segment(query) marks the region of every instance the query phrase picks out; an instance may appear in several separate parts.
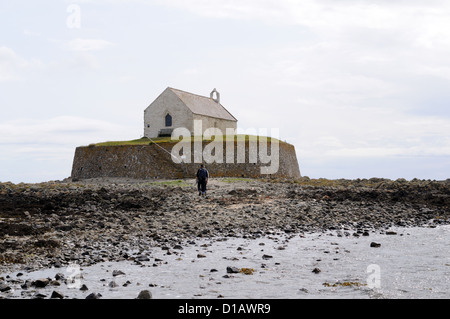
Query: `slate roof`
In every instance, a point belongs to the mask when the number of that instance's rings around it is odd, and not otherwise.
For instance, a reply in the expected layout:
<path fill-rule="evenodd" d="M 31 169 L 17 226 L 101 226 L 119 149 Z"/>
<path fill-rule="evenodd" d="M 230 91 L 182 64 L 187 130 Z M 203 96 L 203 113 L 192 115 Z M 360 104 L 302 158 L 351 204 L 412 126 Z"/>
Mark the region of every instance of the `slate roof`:
<path fill-rule="evenodd" d="M 222 119 L 233 121 L 237 121 L 237 119 L 220 104 L 215 101 L 209 97 L 202 96 L 169 87 L 170 90 L 179 97 L 186 106 L 195 114 L 207 116 Z"/>

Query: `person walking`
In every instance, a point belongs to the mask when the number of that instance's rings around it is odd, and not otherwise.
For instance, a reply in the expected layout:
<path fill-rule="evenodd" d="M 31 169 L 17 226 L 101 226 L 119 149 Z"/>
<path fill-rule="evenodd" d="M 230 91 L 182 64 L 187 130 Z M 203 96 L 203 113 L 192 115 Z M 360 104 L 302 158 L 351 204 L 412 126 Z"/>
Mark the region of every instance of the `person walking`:
<path fill-rule="evenodd" d="M 197 184 L 198 186 L 199 196 L 203 196 L 206 197 L 206 188 L 208 181 L 209 177 L 209 173 L 202 163 L 200 166 L 200 167 L 197 172 L 196 177 Z"/>

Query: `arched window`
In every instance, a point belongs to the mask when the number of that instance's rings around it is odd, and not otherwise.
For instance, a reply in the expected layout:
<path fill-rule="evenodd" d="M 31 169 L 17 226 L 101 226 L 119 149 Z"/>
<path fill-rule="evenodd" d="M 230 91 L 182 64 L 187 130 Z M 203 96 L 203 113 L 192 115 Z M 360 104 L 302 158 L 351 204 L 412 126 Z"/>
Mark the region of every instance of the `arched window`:
<path fill-rule="evenodd" d="M 165 118 L 165 126 L 167 127 L 171 127 L 172 125 L 172 116 L 169 114 L 167 114 Z"/>

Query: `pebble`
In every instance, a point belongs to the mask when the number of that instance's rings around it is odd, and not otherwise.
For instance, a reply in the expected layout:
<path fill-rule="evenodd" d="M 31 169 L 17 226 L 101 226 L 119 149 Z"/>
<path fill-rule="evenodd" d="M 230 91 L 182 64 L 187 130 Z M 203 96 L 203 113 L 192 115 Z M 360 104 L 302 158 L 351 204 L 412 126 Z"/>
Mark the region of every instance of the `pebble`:
<path fill-rule="evenodd" d="M 57 291 L 53 291 L 50 298 L 53 299 L 63 299 L 64 297 L 64 296 L 61 292 Z"/>
<path fill-rule="evenodd" d="M 0 292 L 5 292 L 11 290 L 11 287 L 5 284 L 0 284 Z"/>
<path fill-rule="evenodd" d="M 126 274 L 122 271 L 120 270 L 113 270 L 113 274 L 112 272 L 113 277 L 120 276 L 120 275 L 124 275 Z"/>
<path fill-rule="evenodd" d="M 309 291 L 305 288 L 300 288 L 299 291 L 303 293 L 309 293 Z"/>
<path fill-rule="evenodd" d="M 85 291 L 89 290 L 87 286 L 85 285 L 87 284 L 83 284 L 80 288 L 80 291 Z"/>
<path fill-rule="evenodd" d="M 226 270 L 228 274 L 229 273 L 239 273 L 239 269 L 237 267 L 227 266 Z"/>
<path fill-rule="evenodd" d="M 31 285 L 37 288 L 43 288 L 47 286 L 50 282 L 51 281 L 47 278 L 40 278 L 42 279 L 38 279 L 32 282 Z"/>
<path fill-rule="evenodd" d="M 86 297 L 85 299 L 100 299 L 102 295 L 99 293 L 92 293 L 87 296 Z"/>
<path fill-rule="evenodd" d="M 135 261 L 140 261 L 138 262 L 146 261 L 150 261 L 150 258 L 148 256 L 144 255 L 137 255 L 139 256 L 135 257 Z"/>
<path fill-rule="evenodd" d="M 26 280 L 21 286 L 21 288 L 25 290 L 31 287 L 32 283 L 32 281 L 30 280 Z"/>
<path fill-rule="evenodd" d="M 315 268 L 311 271 L 316 274 L 317 274 L 321 272 L 322 271 L 318 268 Z"/>
<path fill-rule="evenodd" d="M 152 299 L 152 293 L 148 290 L 142 290 L 139 294 L 136 299 Z"/>

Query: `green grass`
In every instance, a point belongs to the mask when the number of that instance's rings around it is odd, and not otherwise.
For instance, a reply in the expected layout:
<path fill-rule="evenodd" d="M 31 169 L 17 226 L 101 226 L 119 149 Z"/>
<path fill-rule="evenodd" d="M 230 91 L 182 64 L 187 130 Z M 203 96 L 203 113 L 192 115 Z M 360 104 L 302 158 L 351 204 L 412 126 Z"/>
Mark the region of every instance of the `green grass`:
<path fill-rule="evenodd" d="M 99 146 L 109 146 L 132 145 L 147 145 L 151 143 L 175 143 L 181 140 L 172 140 L 171 137 L 162 137 L 154 138 L 150 139 L 146 137 L 142 138 L 128 141 L 110 141 L 98 143 L 94 143 L 89 145 L 90 147 Z M 245 141 L 258 141 L 259 136 L 251 135 L 235 135 L 235 140 L 241 140 L 245 139 Z M 214 139 L 206 139 L 199 136 L 192 136 L 190 140 L 193 141 L 198 141 L 202 140 L 208 142 Z M 280 141 L 274 138 L 267 137 L 267 141 Z M 223 141 L 226 142 L 227 136 L 223 136 Z"/>
<path fill-rule="evenodd" d="M 130 145 L 147 145 L 152 142 L 150 139 L 146 138 L 139 138 L 141 139 L 137 139 L 128 141 L 110 141 L 92 144 L 88 145 L 91 146 L 109 146 Z M 172 142 L 171 138 L 169 137 L 162 137 L 160 138 L 156 138 L 152 139 L 154 143 Z"/>
<path fill-rule="evenodd" d="M 222 181 L 228 183 L 232 183 L 247 182 L 251 182 L 255 181 L 255 179 L 247 178 L 233 178 L 229 177 L 231 178 L 223 178 Z"/>
<path fill-rule="evenodd" d="M 166 181 L 158 181 L 146 183 L 146 185 L 152 186 L 150 185 L 163 186 L 182 187 L 189 187 L 193 186 L 189 184 L 185 181 L 181 180 L 170 180 Z"/>

